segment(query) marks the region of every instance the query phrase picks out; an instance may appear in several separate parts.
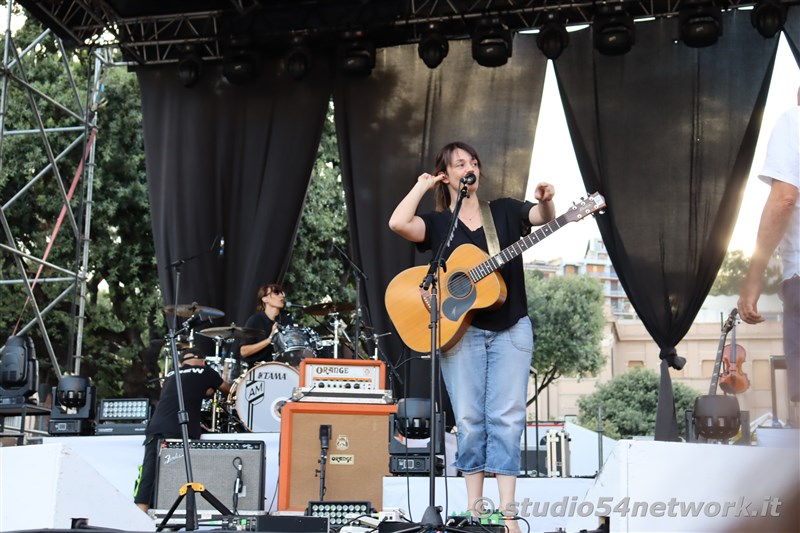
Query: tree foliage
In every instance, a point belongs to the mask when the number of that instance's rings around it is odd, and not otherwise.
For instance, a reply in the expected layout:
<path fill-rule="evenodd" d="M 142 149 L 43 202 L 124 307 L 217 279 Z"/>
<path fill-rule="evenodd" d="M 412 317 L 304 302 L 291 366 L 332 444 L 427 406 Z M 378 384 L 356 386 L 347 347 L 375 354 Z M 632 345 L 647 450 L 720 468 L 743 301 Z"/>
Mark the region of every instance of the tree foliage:
<path fill-rule="evenodd" d="M 725 295 L 729 296 L 740 294 L 742 284 L 749 268 L 750 258 L 744 255 L 743 251 L 739 250 L 727 251 L 714 283 L 709 294 L 713 296 Z M 764 276 L 764 284 L 762 292 L 766 294 L 775 294 L 782 280 L 781 270 L 776 261 L 771 261 Z M 777 252 L 773 258 L 777 257 Z"/>
<path fill-rule="evenodd" d="M 579 409 L 578 424 L 593 430 L 597 430 L 597 416 L 601 408 L 604 434 L 615 439 L 654 435 L 660 378 L 655 371 L 638 367 L 616 376 L 607 383 L 599 385 L 596 391 L 579 399 L 578 404 Z M 678 382 L 672 382 L 680 433 L 685 434 L 685 422 L 681 413 L 693 408 L 694 402 L 699 393 L 690 387 Z"/>
<path fill-rule="evenodd" d="M 533 366 L 538 376 L 538 394 L 559 377 L 566 376 L 571 377 L 597 374 L 605 362 L 600 346 L 605 322 L 602 290 L 598 281 L 586 276 L 552 276 L 544 279 L 531 272 L 525 272 L 525 279 L 528 302 L 528 312 L 533 324 L 535 335 Z M 528 404 L 532 403 L 533 399 L 529 399 Z"/>

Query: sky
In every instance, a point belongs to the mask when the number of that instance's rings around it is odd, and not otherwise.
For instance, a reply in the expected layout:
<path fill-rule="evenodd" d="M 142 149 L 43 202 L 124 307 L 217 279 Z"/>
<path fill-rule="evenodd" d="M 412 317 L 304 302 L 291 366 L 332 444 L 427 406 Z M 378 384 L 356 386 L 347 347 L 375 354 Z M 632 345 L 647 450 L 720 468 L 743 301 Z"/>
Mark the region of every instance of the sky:
<path fill-rule="evenodd" d="M 538 182 L 545 181 L 552 183 L 556 189 L 555 205 L 557 215 L 562 214 L 576 200 L 587 195 L 583 184 L 573 150 L 558 92 L 552 62 L 548 62 L 538 126 L 533 151 L 527 198 L 533 200 L 533 189 Z M 797 104 L 797 91 L 800 84 L 800 73 L 785 38 L 781 37 L 770 89 L 754 159 L 736 225 L 728 250 L 741 249 L 748 257 L 752 253 L 761 212 L 770 188 L 756 177 L 765 157 L 766 146 L 773 124 L 784 110 Z M 583 259 L 589 239 L 601 237 L 594 218 L 567 225 L 559 230 L 558 238 L 546 239 L 523 254 L 525 262 L 561 258 L 567 261 Z"/>

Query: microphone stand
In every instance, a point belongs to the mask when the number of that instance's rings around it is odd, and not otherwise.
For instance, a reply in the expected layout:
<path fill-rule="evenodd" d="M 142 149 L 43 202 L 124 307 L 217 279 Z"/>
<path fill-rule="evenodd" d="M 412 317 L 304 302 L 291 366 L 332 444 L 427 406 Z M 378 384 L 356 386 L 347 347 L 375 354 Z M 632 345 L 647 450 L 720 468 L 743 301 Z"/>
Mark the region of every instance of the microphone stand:
<path fill-rule="evenodd" d="M 327 457 L 329 446 L 329 441 L 331 434 L 331 425 L 320 425 L 320 431 L 321 453 L 319 462 L 321 467 L 318 471 L 320 479 L 319 496 L 319 501 L 324 501 L 324 498 L 326 490 L 325 484 Z"/>
<path fill-rule="evenodd" d="M 438 363 L 440 355 L 438 332 L 440 311 L 439 307 L 437 286 L 441 271 L 446 271 L 446 263 L 443 259 L 444 251 L 451 244 L 458 221 L 458 217 L 464 198 L 468 197 L 467 184 L 462 181 L 462 188 L 455 204 L 447 238 L 441 245 L 431 262 L 427 273 L 420 286 L 425 291 L 430 290 L 430 297 L 431 363 L 430 380 L 431 384 L 430 401 L 430 423 L 431 431 L 429 451 L 429 504 L 424 513 L 420 524 L 414 527 L 398 531 L 394 533 L 405 533 L 417 530 L 421 527 L 423 531 L 441 531 L 445 529 L 443 520 L 440 513 L 442 508 L 435 505 L 435 484 L 437 444 L 443 431 L 441 424 L 436 424 L 437 416 L 437 405 L 436 401 L 439 378 L 439 368 Z"/>
<path fill-rule="evenodd" d="M 183 499 L 186 498 L 186 531 L 198 530 L 195 492 L 199 492 L 203 498 L 222 514 L 226 516 L 231 516 L 231 512 L 201 484 L 194 482 L 190 454 L 188 431 L 188 425 L 189 417 L 185 406 L 176 340 L 179 334 L 185 330 L 186 325 L 181 331 L 177 331 L 178 301 L 182 265 L 198 257 L 213 251 L 213 245 L 211 250 L 173 262 L 169 267 L 175 271 L 175 284 L 173 313 L 170 326 L 169 337 L 178 401 L 178 420 L 180 424 L 187 483 L 181 488 L 179 496 L 173 504 L 156 530 L 162 531 Z"/>
<path fill-rule="evenodd" d="M 369 280 L 367 276 L 343 250 L 334 242 L 333 246 L 344 258 L 348 262 L 355 273 L 356 289 L 356 320 L 353 344 L 354 346 L 354 358 L 359 358 L 359 354 L 361 315 L 361 286 L 362 278 L 364 281 Z"/>

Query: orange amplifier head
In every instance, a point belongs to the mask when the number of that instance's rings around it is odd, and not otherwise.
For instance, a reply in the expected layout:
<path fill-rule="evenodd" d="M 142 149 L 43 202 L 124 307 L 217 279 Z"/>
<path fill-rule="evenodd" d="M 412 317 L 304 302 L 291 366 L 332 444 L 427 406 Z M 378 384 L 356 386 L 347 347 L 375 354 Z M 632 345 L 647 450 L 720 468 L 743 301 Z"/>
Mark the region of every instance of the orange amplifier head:
<path fill-rule="evenodd" d="M 385 364 L 379 360 L 305 358 L 300 362 L 300 387 L 311 387 L 337 389 L 381 390 L 385 388 L 386 376 Z"/>

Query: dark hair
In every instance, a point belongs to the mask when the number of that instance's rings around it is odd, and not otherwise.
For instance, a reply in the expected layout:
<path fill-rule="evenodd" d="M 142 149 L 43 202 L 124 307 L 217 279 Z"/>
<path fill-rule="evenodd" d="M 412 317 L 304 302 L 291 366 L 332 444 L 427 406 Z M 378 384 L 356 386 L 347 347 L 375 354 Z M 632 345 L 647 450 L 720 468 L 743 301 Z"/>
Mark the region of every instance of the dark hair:
<path fill-rule="evenodd" d="M 197 347 L 189 347 L 182 349 L 179 353 L 179 359 L 181 363 L 189 360 L 194 358 L 203 359 L 205 358 L 205 354 Z"/>
<path fill-rule="evenodd" d="M 456 141 L 447 144 L 441 148 L 436 157 L 435 161 L 434 176 L 447 171 L 447 166 L 450 162 L 452 155 L 455 150 L 460 149 L 465 151 L 478 162 L 479 169 L 481 166 L 480 159 L 476 151 L 472 146 L 460 141 Z M 449 208 L 451 199 L 448 184 L 439 181 L 435 186 L 434 193 L 436 205 L 435 206 L 436 211 L 443 211 Z"/>
<path fill-rule="evenodd" d="M 258 297 L 257 295 L 258 302 L 256 308 L 256 310 L 260 312 L 266 310 L 262 299 L 269 294 L 273 292 L 284 292 L 284 291 L 281 285 L 275 284 L 274 283 L 261 286 L 258 291 Z"/>

